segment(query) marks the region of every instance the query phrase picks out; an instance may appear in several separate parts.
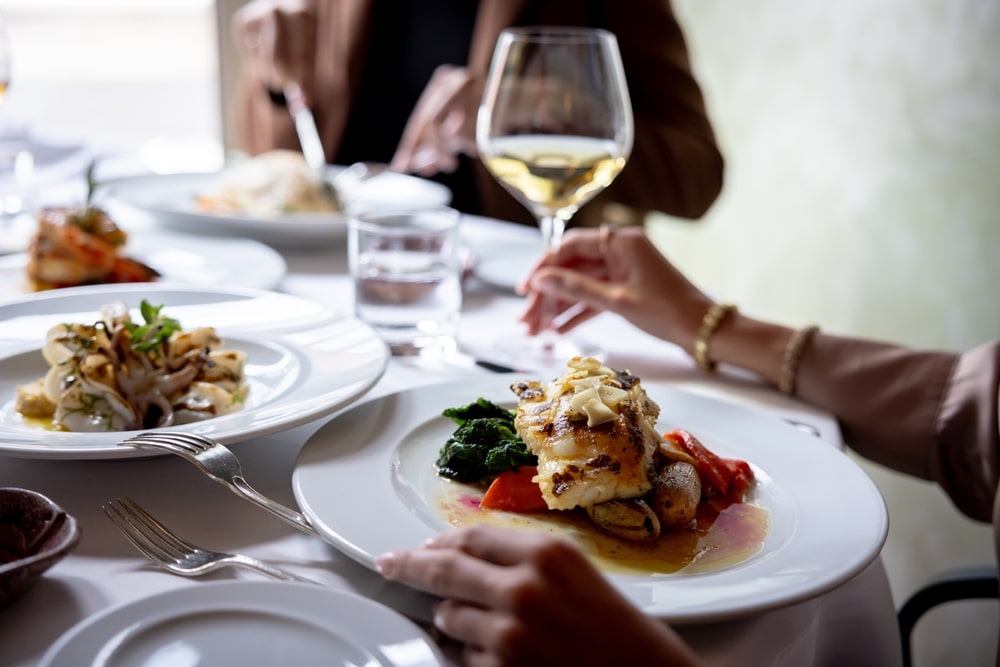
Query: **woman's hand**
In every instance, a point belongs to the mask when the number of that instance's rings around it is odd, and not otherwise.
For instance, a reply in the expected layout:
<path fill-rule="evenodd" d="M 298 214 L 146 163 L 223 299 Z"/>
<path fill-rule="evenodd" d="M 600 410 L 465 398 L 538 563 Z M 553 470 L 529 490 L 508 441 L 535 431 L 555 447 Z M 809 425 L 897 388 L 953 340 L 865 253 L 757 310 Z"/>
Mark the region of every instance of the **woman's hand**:
<path fill-rule="evenodd" d="M 458 154 L 476 155 L 475 126 L 479 100 L 482 95 L 482 82 L 474 78 L 465 67 L 442 65 L 435 70 L 409 118 L 390 166 L 394 171 L 415 173 L 427 177 L 440 172 L 451 173 L 458 167 Z"/>
<path fill-rule="evenodd" d="M 446 598 L 435 607 L 434 624 L 441 632 L 464 644 L 464 664 L 477 667 L 573 665 L 577 667 L 619 665 L 700 665 L 685 643 L 665 624 L 646 615 L 619 594 L 574 545 L 553 535 L 524 530 L 507 530 L 491 526 L 477 525 L 440 534 L 422 548 L 392 552 L 376 558 L 376 567 L 387 579 L 409 584 Z"/>
<path fill-rule="evenodd" d="M 244 59 L 245 66 L 271 91 L 281 92 L 291 88 L 306 106 L 312 106 L 314 99 L 314 78 L 317 34 L 315 0 L 252 0 L 234 14 L 232 24 L 234 40 Z"/>
<path fill-rule="evenodd" d="M 527 307 L 521 318 L 532 335 L 550 327 L 564 333 L 604 310 L 617 313 L 651 335 L 680 345 L 690 351 L 697 327 L 712 301 L 696 287 L 661 254 L 639 227 L 627 227 L 611 233 L 605 230 L 575 229 L 567 232 L 558 250 L 542 257 L 517 290 L 529 295 Z M 556 299 L 559 305 L 554 321 L 545 319 L 551 311 L 543 305 L 543 299 Z"/>

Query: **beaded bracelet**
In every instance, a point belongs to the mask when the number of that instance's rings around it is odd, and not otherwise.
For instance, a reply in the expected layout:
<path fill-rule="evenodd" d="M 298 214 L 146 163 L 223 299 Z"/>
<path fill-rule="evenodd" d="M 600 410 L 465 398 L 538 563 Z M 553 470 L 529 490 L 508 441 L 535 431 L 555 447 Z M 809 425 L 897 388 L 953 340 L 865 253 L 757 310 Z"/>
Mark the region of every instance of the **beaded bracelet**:
<path fill-rule="evenodd" d="M 709 358 L 709 339 L 729 314 L 736 311 L 735 303 L 715 303 L 708 309 L 699 326 L 693 345 L 694 358 L 699 368 L 707 372 L 713 372 L 717 364 Z"/>
<path fill-rule="evenodd" d="M 779 376 L 778 388 L 784 394 L 794 397 L 797 372 L 802 354 L 811 337 L 818 331 L 818 327 L 810 326 L 795 331 L 789 339 L 783 352 Z"/>

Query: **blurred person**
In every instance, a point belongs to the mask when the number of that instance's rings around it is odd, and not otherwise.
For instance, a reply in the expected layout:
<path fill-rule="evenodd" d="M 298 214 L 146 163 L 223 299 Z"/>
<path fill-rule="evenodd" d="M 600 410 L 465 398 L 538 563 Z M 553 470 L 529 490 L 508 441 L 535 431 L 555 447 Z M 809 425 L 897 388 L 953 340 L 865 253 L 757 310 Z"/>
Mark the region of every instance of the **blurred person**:
<path fill-rule="evenodd" d="M 838 418 L 846 444 L 864 457 L 910 476 L 936 482 L 963 513 L 975 520 L 992 523 L 997 551 L 1000 559 L 1000 423 L 1000 338 L 963 353 L 919 350 L 883 342 L 820 333 L 815 327 L 794 328 L 749 317 L 730 304 L 717 303 L 692 283 L 661 254 L 639 227 L 610 232 L 606 229 L 569 231 L 560 249 L 543 257 L 519 288 L 530 296 L 522 319 L 534 334 L 547 327 L 566 332 L 601 311 L 616 313 L 645 332 L 683 347 L 707 373 L 723 362 L 752 371 L 777 389 L 828 411 Z M 419 586 L 446 598 L 436 609 L 434 623 L 442 632 L 467 644 L 467 664 L 514 665 L 558 663 L 560 648 L 581 653 L 566 664 L 699 664 L 668 627 L 644 617 L 617 594 L 578 551 L 552 536 L 478 526 L 439 535 L 422 549 L 401 550 L 381 556 L 375 563 L 386 578 Z M 584 309 L 555 326 L 543 299 L 557 299 L 564 311 L 578 303 Z M 612 650 L 628 650 L 637 648 L 608 663 Z"/>
<path fill-rule="evenodd" d="M 300 97 L 314 112 L 329 163 L 386 162 L 395 170 L 434 178 L 452 189 L 455 207 L 470 213 L 534 225 L 533 216 L 479 163 L 474 137 L 476 113 L 497 38 L 503 28 L 519 25 L 573 25 L 606 28 L 618 37 L 635 115 L 635 147 L 622 175 L 575 216 L 572 224 L 594 226 L 608 219 L 620 224 L 638 224 L 650 209 L 692 220 L 703 215 L 722 190 L 723 164 L 699 86 L 692 73 L 684 38 L 668 0 L 630 0 L 625 3 L 596 0 L 252 0 L 235 14 L 231 28 L 245 65 L 238 122 L 242 148 L 253 155 L 275 148 L 300 148 L 284 98 L 286 92 Z"/>

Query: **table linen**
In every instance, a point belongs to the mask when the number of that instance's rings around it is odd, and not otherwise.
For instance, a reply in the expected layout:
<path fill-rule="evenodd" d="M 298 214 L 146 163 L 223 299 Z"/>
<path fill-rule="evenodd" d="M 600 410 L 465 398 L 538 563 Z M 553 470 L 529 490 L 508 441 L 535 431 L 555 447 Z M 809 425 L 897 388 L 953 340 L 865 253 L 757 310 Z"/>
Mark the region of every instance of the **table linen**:
<path fill-rule="evenodd" d="M 330 586 L 360 593 L 422 621 L 429 619 L 430 597 L 388 582 L 320 540 L 298 532 L 215 483 L 179 457 L 104 461 L 37 460 L 10 458 L 0 459 L 0 486 L 19 486 L 45 493 L 78 519 L 83 535 L 78 549 L 46 574 L 32 589 L 0 611 L 0 664 L 18 667 L 34 666 L 51 643 L 77 623 L 106 608 L 158 592 L 201 583 L 158 570 L 127 543 L 101 512 L 101 504 L 116 496 L 130 496 L 195 543 L 217 550 L 245 552 Z M 856 665 L 889 666 L 901 664 L 893 603 L 881 559 L 876 559 L 859 575 L 836 589 L 798 604 L 735 620 L 678 627 L 679 631 L 711 665 Z M 736 403 L 812 425 L 831 447 L 843 447 L 837 423 L 830 415 L 777 393 L 750 375 L 722 366 L 716 374 L 703 374 L 681 349 L 638 331 L 615 315 L 603 314 L 585 325 L 580 333 L 604 345 L 607 365 L 628 369 L 644 379 L 668 381 L 685 390 Z M 499 323 L 513 327 L 523 301 L 510 292 L 478 281 L 473 271 L 467 280 L 458 338 L 463 354 L 444 359 L 392 358 L 385 374 L 361 401 L 409 388 L 482 376 L 490 372 L 475 364 L 475 358 L 489 358 L 489 342 L 496 338 Z M 289 270 L 279 289 L 351 313 L 353 294 L 347 270 L 346 242 L 338 240 L 314 247 L 283 250 Z M 330 417 L 232 446 L 252 486 L 289 507 L 296 505 L 290 482 L 299 449 Z M 537 230 L 499 221 L 466 216 L 462 231 L 474 257 L 488 255 L 492 245 L 531 239 Z M 212 578 L 255 576 L 229 573 Z"/>

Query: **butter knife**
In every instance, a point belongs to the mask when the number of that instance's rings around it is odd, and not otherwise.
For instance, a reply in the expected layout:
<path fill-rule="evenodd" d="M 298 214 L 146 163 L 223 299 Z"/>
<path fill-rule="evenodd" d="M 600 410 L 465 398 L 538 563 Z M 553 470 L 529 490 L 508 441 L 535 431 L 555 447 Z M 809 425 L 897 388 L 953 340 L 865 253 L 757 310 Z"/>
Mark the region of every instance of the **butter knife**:
<path fill-rule="evenodd" d="M 292 116 L 304 157 L 308 165 L 322 175 L 326 165 L 325 154 L 315 121 L 311 111 L 305 104 L 298 84 L 290 83 L 284 86 L 284 93 L 287 106 Z"/>
<path fill-rule="evenodd" d="M 335 188 L 326 178 L 326 156 L 312 112 L 304 102 L 300 87 L 294 83 L 285 84 L 283 91 L 287 107 L 292 116 L 304 158 L 308 166 L 314 170 L 323 188 L 323 192 L 339 209 L 343 207 L 339 194 Z"/>

